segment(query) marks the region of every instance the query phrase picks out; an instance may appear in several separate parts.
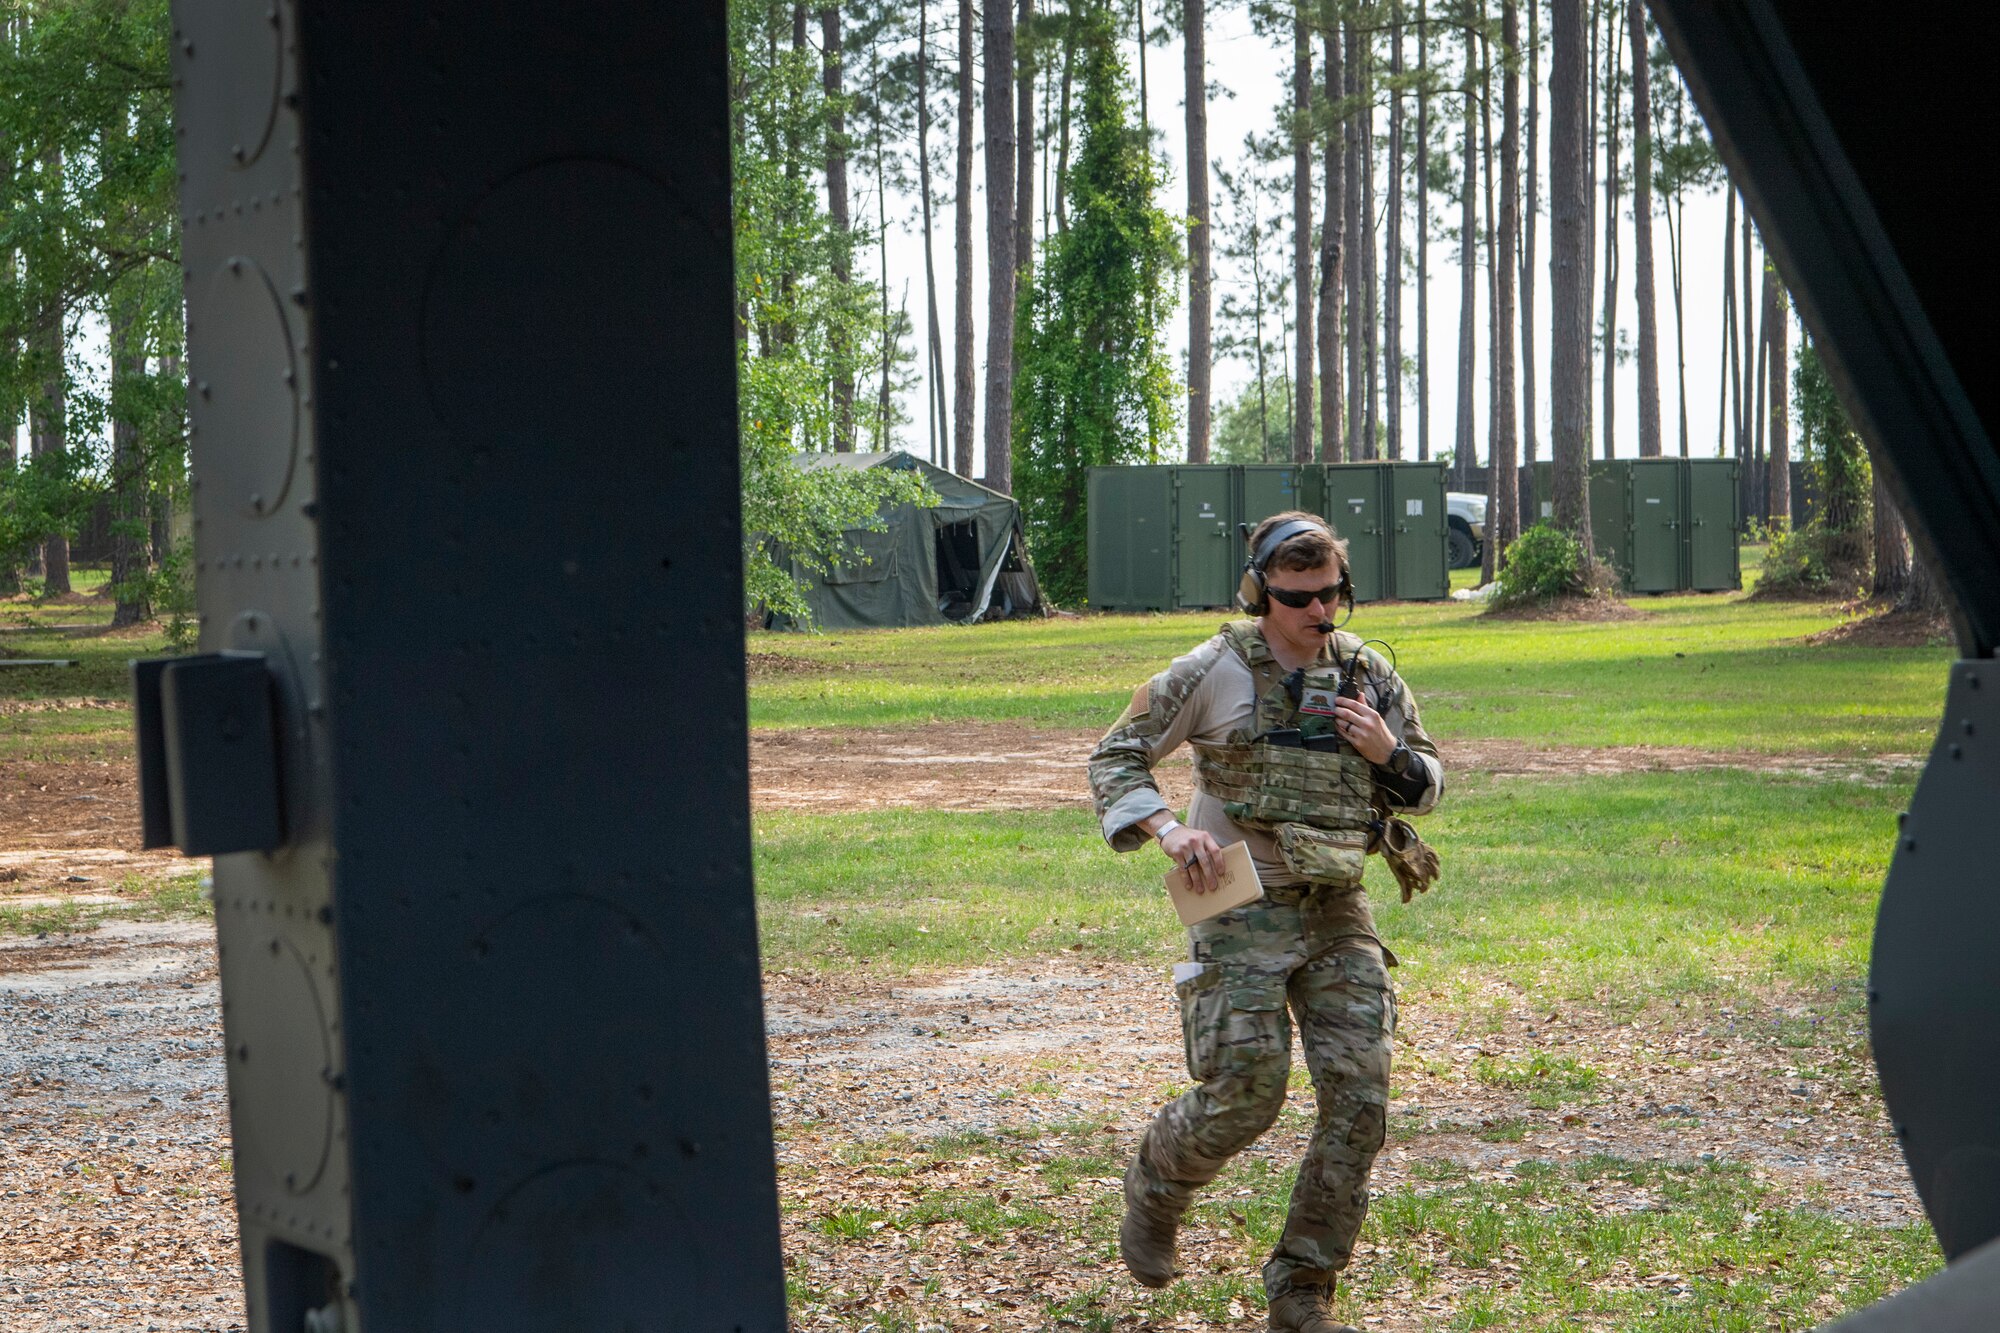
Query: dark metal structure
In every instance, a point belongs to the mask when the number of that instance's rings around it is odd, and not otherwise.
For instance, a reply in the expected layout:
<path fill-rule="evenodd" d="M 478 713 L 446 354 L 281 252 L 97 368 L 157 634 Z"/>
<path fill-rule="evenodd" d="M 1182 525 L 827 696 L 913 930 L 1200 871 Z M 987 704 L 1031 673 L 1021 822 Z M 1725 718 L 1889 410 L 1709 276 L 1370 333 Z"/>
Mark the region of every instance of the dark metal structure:
<path fill-rule="evenodd" d="M 149 835 L 213 853 L 244 1260 L 255 1330 L 777 1329 L 784 1313 L 749 864 L 732 330 L 725 14 L 723 3 L 376 6 L 276 0 L 271 8 L 179 0 L 175 36 L 204 657 L 142 667 L 136 678 Z M 1963 145 L 1992 142 L 1986 64 L 2000 16 L 1976 7 L 1854 20 L 1802 0 L 1652 0 L 1657 18 L 1844 394 L 1956 599 L 1962 648 L 1939 741 L 1902 832 L 1880 914 L 1870 1001 L 1884 1090 L 1952 1270 L 1852 1322 L 1858 1329 L 1984 1330 L 2000 1300 L 2000 972 L 1990 961 L 2000 919 L 1983 832 L 2000 791 L 2000 670 L 2000 459 L 1992 449 L 1993 383 L 1978 374 L 1992 264 L 1983 235 L 1938 196 L 1967 170 Z"/>
<path fill-rule="evenodd" d="M 237 1191 L 254 1330 L 779 1329 L 785 1317 L 750 867 L 735 398 L 726 36 L 724 3 L 239 4 L 183 0 L 173 10 L 203 657 L 144 668 L 139 682 L 151 832 L 213 853 Z"/>
<path fill-rule="evenodd" d="M 1878 917 L 1869 990 L 1872 1035 L 1885 1098 L 1917 1187 L 1953 1270 L 1850 1321 L 1851 1330 L 1991 1330 L 2000 1314 L 2000 970 L 1993 963 L 2000 918 L 1988 831 L 2000 797 L 2000 665 L 1991 661 L 2000 635 L 2000 461 L 1993 444 L 1997 387 L 1986 365 L 1995 263 L 1989 241 L 1952 196 L 1966 185 L 1966 146 L 1994 143 L 1996 112 L 1988 67 L 2000 24 L 1991 6 L 1862 14 L 1796 0 L 1650 0 L 1666 39 L 1841 391 L 1911 525 L 1914 542 L 1951 587 L 1962 658 L 1952 671 L 1941 733 L 1902 826 Z"/>

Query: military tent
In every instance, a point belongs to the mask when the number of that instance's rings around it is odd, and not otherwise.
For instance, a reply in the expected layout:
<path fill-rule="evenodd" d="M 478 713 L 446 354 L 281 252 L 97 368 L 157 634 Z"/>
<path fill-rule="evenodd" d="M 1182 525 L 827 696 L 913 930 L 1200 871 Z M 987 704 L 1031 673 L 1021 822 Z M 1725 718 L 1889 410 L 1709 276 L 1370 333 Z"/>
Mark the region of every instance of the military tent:
<path fill-rule="evenodd" d="M 805 588 L 815 627 L 837 629 L 967 623 L 1043 612 L 1039 590 L 1026 552 L 1018 505 L 1013 499 L 900 450 L 883 453 L 809 453 L 795 459 L 802 468 L 893 468 L 920 473 L 937 499 L 931 505 L 890 504 L 882 509 L 883 530 L 850 529 L 844 536 L 855 554 L 821 576 L 779 553 L 781 562 Z M 777 618 L 775 628 L 794 628 L 787 618 Z"/>

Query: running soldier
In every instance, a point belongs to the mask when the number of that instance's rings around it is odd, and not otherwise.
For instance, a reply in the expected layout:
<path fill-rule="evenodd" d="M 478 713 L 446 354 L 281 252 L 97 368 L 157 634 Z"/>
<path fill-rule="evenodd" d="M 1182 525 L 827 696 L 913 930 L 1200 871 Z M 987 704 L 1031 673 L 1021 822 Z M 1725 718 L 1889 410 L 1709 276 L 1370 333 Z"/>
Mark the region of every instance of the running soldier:
<path fill-rule="evenodd" d="M 1408 689 L 1385 658 L 1331 622 L 1341 601 L 1353 605 L 1345 544 L 1316 516 L 1296 512 L 1272 516 L 1251 533 L 1239 602 L 1255 619 L 1232 623 L 1144 685 L 1092 753 L 1089 775 L 1103 834 L 1115 851 L 1131 851 L 1154 839 L 1202 892 L 1215 888 L 1216 856 L 1228 844 L 1247 842 L 1265 891 L 1262 899 L 1190 927 L 1189 961 L 1175 968 L 1188 1070 L 1196 1085 L 1158 1111 L 1125 1175 L 1121 1256 L 1136 1281 L 1157 1288 L 1173 1280 L 1176 1229 L 1195 1192 L 1275 1122 L 1284 1104 L 1291 1060 L 1291 1021 L 1296 1021 L 1317 1104 L 1317 1125 L 1296 1180 L 1283 1233 L 1263 1270 L 1271 1329 L 1310 1333 L 1354 1333 L 1333 1319 L 1329 1303 L 1337 1273 L 1346 1267 L 1367 1208 L 1369 1174 L 1384 1137 L 1396 1005 L 1387 970 L 1397 961 L 1379 938 L 1361 881 L 1366 852 L 1382 850 L 1408 898 L 1436 878 L 1437 859 L 1399 816 L 1429 812 L 1442 794 L 1443 770 Z M 1183 824 L 1162 799 L 1151 770 L 1183 741 L 1194 751 L 1196 791 Z"/>

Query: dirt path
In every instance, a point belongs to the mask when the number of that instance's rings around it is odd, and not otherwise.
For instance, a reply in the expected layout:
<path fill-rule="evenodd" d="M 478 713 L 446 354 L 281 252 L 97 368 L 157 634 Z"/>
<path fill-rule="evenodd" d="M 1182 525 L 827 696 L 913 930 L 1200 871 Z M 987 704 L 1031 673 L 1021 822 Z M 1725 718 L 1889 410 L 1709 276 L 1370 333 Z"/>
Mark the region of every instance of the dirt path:
<path fill-rule="evenodd" d="M 1047 1302 L 1124 1281 L 1110 1256 L 1059 1226 L 986 1244 L 970 1232 L 912 1250 L 901 1232 L 860 1240 L 830 1234 L 829 1218 L 850 1209 L 896 1210 L 942 1188 L 1031 1203 L 1064 1220 L 1116 1207 L 1115 1172 L 1054 1187 L 1039 1169 L 1083 1125 L 1109 1161 L 1124 1157 L 1155 1106 L 1186 1083 L 1171 991 L 1156 967 L 1045 961 L 890 979 L 776 973 L 766 982 L 787 1260 L 794 1278 L 816 1293 L 798 1324 L 863 1324 L 869 1303 L 922 1291 L 929 1321 L 966 1329 L 1039 1327 Z M 242 1327 L 212 940 L 202 925 L 112 925 L 90 936 L 0 944 L 0 1234 L 0 1326 L 12 1331 L 105 1329 L 226 1330 Z M 1498 989 L 1484 1000 L 1505 1017 L 1471 1037 L 1456 1018 L 1409 997 L 1403 1011 L 1391 1136 L 1374 1184 L 1392 1191 L 1440 1157 L 1503 1180 L 1524 1160 L 1567 1162 L 1600 1152 L 1644 1162 L 1684 1162 L 1707 1155 L 1753 1167 L 1786 1202 L 1812 1203 L 1853 1221 L 1902 1224 L 1922 1216 L 1876 1099 L 1832 1078 L 1806 1083 L 1772 1032 L 1797 1016 L 1782 999 L 1693 1022 L 1679 1012 L 1627 1024 L 1528 1007 L 1528 997 Z M 1575 1053 L 1603 1072 L 1604 1084 L 1589 1101 L 1545 1112 L 1472 1076 L 1477 1056 L 1518 1061 L 1533 1052 Z M 1191 1273 L 1249 1271 L 1240 1241 L 1198 1221 L 1184 1233 L 1182 1264 Z M 1001 1134 L 1022 1150 L 1005 1160 L 975 1151 L 909 1173 L 910 1144 L 945 1135 Z M 1279 1168 L 1303 1150 L 1308 1097 L 1295 1090 L 1288 1114 L 1253 1152 Z M 1384 1329 L 1416 1329 L 1439 1316 L 1436 1294 L 1383 1302 Z M 1490 1142 L 1497 1124 L 1519 1141 Z"/>

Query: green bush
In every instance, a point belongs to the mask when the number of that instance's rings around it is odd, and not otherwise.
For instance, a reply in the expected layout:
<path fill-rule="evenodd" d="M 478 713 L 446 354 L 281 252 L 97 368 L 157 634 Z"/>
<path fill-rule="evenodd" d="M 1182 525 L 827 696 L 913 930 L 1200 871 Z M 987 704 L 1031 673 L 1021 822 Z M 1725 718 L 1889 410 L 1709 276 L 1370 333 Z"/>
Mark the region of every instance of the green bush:
<path fill-rule="evenodd" d="M 1500 590 L 1493 600 L 1496 606 L 1513 606 L 1588 592 L 1583 547 L 1575 537 L 1551 525 L 1538 523 L 1525 530 L 1508 550 L 1499 576 Z"/>

